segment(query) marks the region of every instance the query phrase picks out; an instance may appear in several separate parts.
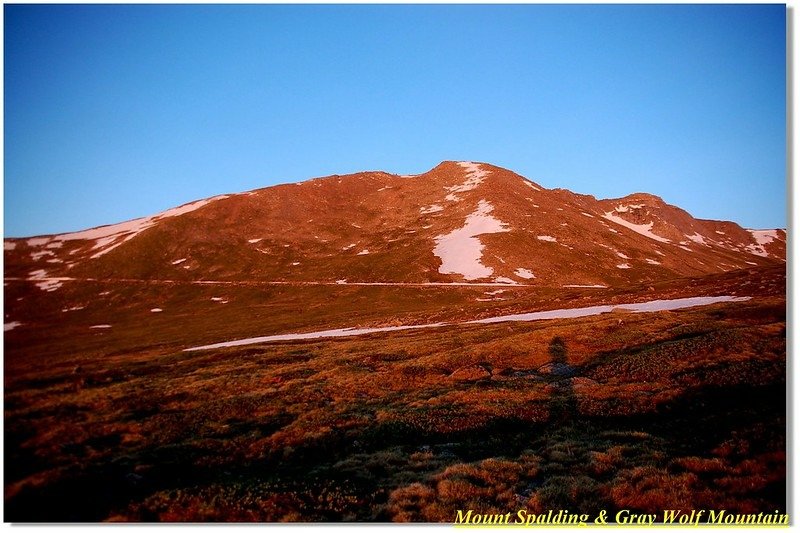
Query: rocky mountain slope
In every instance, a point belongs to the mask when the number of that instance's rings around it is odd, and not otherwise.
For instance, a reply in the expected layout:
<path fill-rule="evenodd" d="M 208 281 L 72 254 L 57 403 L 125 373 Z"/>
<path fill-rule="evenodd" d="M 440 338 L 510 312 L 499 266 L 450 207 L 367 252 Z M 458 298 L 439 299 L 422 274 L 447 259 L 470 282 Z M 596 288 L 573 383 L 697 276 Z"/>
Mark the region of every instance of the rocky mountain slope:
<path fill-rule="evenodd" d="M 484 163 L 444 162 L 428 172 L 410 177 L 375 171 L 321 178 L 197 201 L 153 216 L 70 234 L 5 239 L 5 277 L 36 280 L 41 291 L 56 291 L 65 278 L 202 281 L 239 280 L 316 283 L 483 283 L 554 286 L 615 286 L 716 273 L 785 262 L 786 234 L 782 229 L 748 230 L 732 222 L 701 220 L 651 194 L 637 193 L 618 199 L 601 200 L 562 189 L 546 189 L 508 170 Z"/>

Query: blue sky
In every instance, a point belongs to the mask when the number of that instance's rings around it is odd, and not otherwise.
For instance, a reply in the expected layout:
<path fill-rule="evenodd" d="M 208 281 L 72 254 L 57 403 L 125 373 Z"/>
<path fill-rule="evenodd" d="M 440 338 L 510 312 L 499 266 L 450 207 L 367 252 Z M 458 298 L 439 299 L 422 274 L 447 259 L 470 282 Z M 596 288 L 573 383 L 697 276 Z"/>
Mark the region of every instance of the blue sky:
<path fill-rule="evenodd" d="M 507 167 L 549 188 L 561 187 L 603 198 L 649 191 L 701 218 L 733 220 L 747 227 L 786 227 L 785 8 L 781 5 L 633 6 L 462 5 L 314 6 L 5 5 L 5 125 L 4 220 L 6 237 L 65 232 L 151 214 L 191 200 L 331 174 L 375 169 L 405 174 L 424 172 L 444 160 L 484 161 Z"/>

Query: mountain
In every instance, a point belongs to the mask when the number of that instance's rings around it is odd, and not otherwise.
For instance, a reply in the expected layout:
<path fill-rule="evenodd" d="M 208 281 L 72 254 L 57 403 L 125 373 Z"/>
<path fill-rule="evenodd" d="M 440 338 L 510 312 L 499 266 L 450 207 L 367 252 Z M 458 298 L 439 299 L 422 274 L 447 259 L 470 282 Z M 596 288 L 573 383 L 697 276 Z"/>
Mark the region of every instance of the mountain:
<path fill-rule="evenodd" d="M 6 278 L 34 279 L 41 290 L 57 291 L 64 278 L 199 281 L 254 281 L 336 283 L 489 283 L 552 286 L 615 286 L 718 273 L 785 262 L 786 233 L 783 229 L 749 230 L 731 222 L 698 219 L 650 194 L 638 193 L 617 199 L 600 200 L 563 189 L 547 189 L 513 172 L 489 164 L 446 161 L 422 175 L 402 176 L 378 171 L 320 178 L 197 201 L 148 217 L 74 233 L 4 240 Z"/>

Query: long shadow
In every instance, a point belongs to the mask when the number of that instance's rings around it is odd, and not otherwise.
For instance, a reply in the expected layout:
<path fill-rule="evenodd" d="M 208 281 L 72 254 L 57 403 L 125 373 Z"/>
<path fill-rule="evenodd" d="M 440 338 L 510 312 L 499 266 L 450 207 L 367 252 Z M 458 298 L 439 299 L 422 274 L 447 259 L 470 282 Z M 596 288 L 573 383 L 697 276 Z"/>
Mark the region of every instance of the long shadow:
<path fill-rule="evenodd" d="M 550 361 L 555 375 L 563 378 L 553 381 L 550 386 L 551 394 L 548 402 L 549 416 L 549 421 L 553 423 L 564 424 L 574 421 L 578 418 L 579 411 L 573 383 L 569 378 L 573 376 L 574 372 L 568 364 L 567 359 L 567 349 L 563 339 L 556 335 L 551 341 L 548 350 L 551 357 Z"/>

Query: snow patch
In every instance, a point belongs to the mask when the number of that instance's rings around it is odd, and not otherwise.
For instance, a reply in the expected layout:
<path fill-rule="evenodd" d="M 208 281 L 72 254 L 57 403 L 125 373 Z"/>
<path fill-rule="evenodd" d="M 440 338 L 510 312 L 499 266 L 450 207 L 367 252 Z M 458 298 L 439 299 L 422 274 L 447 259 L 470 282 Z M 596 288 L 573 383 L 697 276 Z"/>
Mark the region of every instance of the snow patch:
<path fill-rule="evenodd" d="M 159 313 L 163 311 L 163 309 L 159 308 L 153 308 L 149 311 L 152 313 Z"/>
<path fill-rule="evenodd" d="M 474 178 L 481 179 L 488 175 L 488 172 L 482 169 L 480 163 L 470 162 L 466 161 L 462 161 L 457 164 L 467 171 L 467 176 Z"/>
<path fill-rule="evenodd" d="M 557 239 L 554 237 L 546 235 L 540 235 L 536 237 L 538 240 L 550 242 L 557 242 Z"/>
<path fill-rule="evenodd" d="M 178 216 L 194 211 L 214 201 L 228 198 L 228 195 L 222 195 L 190 203 L 150 216 L 136 219 L 116 224 L 103 226 L 82 231 L 57 235 L 53 237 L 31 239 L 27 241 L 29 246 L 37 246 L 55 241 L 59 242 L 77 240 L 95 240 L 95 245 L 91 248 L 98 251 L 90 257 L 94 259 L 100 257 L 154 225 L 162 219 Z"/>
<path fill-rule="evenodd" d="M 570 318 L 577 318 L 596 315 L 613 311 L 615 308 L 636 312 L 650 312 L 674 310 L 726 302 L 739 302 L 749 300 L 749 297 L 716 296 L 718 297 L 704 297 L 684 298 L 672 300 L 657 300 L 643 303 L 625 304 L 615 306 L 609 305 L 567 309 L 561 309 L 495 317 L 466 322 L 463 324 L 477 324 L 494 323 L 510 321 L 531 321 Z M 446 324 L 440 323 L 422 325 L 392 326 L 373 328 L 345 328 L 304 333 L 294 333 L 248 338 L 189 348 L 183 351 L 195 351 L 240 346 L 270 342 L 319 339 L 352 336 L 417 329 L 440 327 Z"/>
<path fill-rule="evenodd" d="M 616 264 L 616 268 L 621 269 L 629 269 L 631 268 L 629 264 L 626 263 Z"/>
<path fill-rule="evenodd" d="M 487 200 L 480 200 L 475 211 L 466 217 L 464 226 L 449 233 L 435 237 L 434 255 L 440 258 L 442 263 L 438 270 L 441 274 L 460 274 L 467 280 L 472 280 L 487 277 L 493 274 L 493 269 L 482 264 L 481 259 L 484 246 L 477 237 L 484 234 L 504 232 L 510 231 L 506 224 L 490 215 L 494 208 Z"/>
<path fill-rule="evenodd" d="M 630 257 L 626 256 L 624 253 L 620 252 L 616 252 L 617 256 L 618 256 L 623 259 L 630 259 Z"/>
<path fill-rule="evenodd" d="M 427 207 L 421 207 L 420 209 L 420 213 L 423 214 L 429 214 L 438 212 L 443 211 L 444 208 L 440 205 L 437 204 L 433 204 Z"/>
<path fill-rule="evenodd" d="M 780 238 L 776 230 L 746 230 L 749 231 L 759 245 L 764 245 L 769 243 Z"/>
<path fill-rule="evenodd" d="M 531 188 L 537 191 L 541 191 L 542 190 L 531 182 L 523 178 L 525 184 Z"/>
<path fill-rule="evenodd" d="M 63 285 L 63 281 L 70 279 L 71 278 L 48 277 L 46 271 L 42 269 L 29 272 L 28 280 L 33 281 L 37 281 L 36 286 L 41 290 L 48 292 L 53 292 Z"/>
<path fill-rule="evenodd" d="M 656 300 L 648 302 L 616 305 L 605 305 L 579 308 L 554 310 L 503 316 L 472 321 L 467 323 L 493 323 L 509 321 L 529 321 L 553 319 L 576 318 L 596 315 L 609 312 L 618 309 L 626 310 L 638 313 L 647 312 L 667 311 L 726 302 L 737 302 L 748 301 L 750 297 L 717 296 L 713 297 L 693 297 L 668 300 Z"/>
<path fill-rule="evenodd" d="M 14 322 L 4 323 L 4 332 L 7 332 L 12 330 L 22 325 L 22 323 L 18 321 L 12 321 Z"/>
<path fill-rule="evenodd" d="M 98 324 L 100 325 L 96 325 L 90 326 L 90 329 L 107 329 L 112 327 L 111 325 L 107 324 Z"/>
<path fill-rule="evenodd" d="M 188 259 L 186 258 L 182 258 L 171 262 L 172 265 L 177 265 L 182 263 L 186 261 Z"/>
<path fill-rule="evenodd" d="M 36 251 L 31 253 L 30 255 L 31 259 L 35 261 L 40 259 L 45 256 L 52 256 L 56 255 L 51 251 L 46 249 L 44 250 Z"/>
<path fill-rule="evenodd" d="M 434 324 L 402 326 L 392 326 L 372 328 L 345 328 L 306 333 L 283 334 L 243 339 L 196 347 L 186 349 L 183 351 L 195 351 L 240 346 L 268 342 L 302 340 L 355 336 L 377 333 L 417 329 L 436 327 L 442 326 L 442 323 Z"/>
<path fill-rule="evenodd" d="M 587 217 L 594 218 L 594 215 L 584 212 L 581 212 L 581 214 Z"/>
<path fill-rule="evenodd" d="M 753 237 L 756 240 L 757 244 L 751 244 L 745 247 L 745 249 L 748 253 L 764 257 L 769 257 L 769 254 L 763 246 L 767 244 L 780 239 L 777 230 L 747 230 Z"/>
<path fill-rule="evenodd" d="M 653 259 L 648 258 L 647 260 L 646 258 L 646 262 L 652 265 L 658 265 L 662 264 L 658 261 Z"/>
<path fill-rule="evenodd" d="M 607 288 L 607 286 L 603 285 L 596 284 L 592 285 L 582 285 L 571 284 L 567 285 L 562 285 L 562 287 L 567 288 Z"/>
<path fill-rule="evenodd" d="M 514 272 L 515 275 L 522 278 L 527 279 L 531 279 L 535 278 L 535 276 L 533 272 L 527 269 L 521 268 L 517 268 Z"/>
<path fill-rule="evenodd" d="M 498 283 L 507 284 L 511 284 L 515 285 L 519 283 L 509 278 L 500 276 L 502 277 L 498 277 L 494 279 Z"/>
<path fill-rule="evenodd" d="M 366 255 L 370 254 L 370 251 L 367 249 L 363 249 L 363 250 L 357 253 L 357 255 Z"/>
<path fill-rule="evenodd" d="M 646 224 L 633 224 L 617 216 L 612 212 L 608 212 L 603 215 L 604 218 L 629 229 L 644 236 L 657 241 L 666 243 L 670 242 L 669 240 L 652 233 L 653 222 Z"/>
<path fill-rule="evenodd" d="M 260 242 L 263 239 L 261 238 L 255 238 L 253 239 L 249 239 L 247 242 L 252 244 Z"/>
<path fill-rule="evenodd" d="M 342 250 L 345 251 L 350 249 L 356 246 L 358 244 L 354 243 L 352 243 L 347 246 L 343 247 Z"/>
<path fill-rule="evenodd" d="M 474 189 L 483 182 L 484 178 L 488 175 L 488 171 L 482 169 L 480 164 L 471 162 L 458 162 L 459 165 L 466 170 L 466 180 L 462 183 L 463 184 L 444 188 L 450 193 L 444 198 L 449 201 L 457 201 L 461 199 L 456 194 L 470 191 Z"/>
<path fill-rule="evenodd" d="M 56 278 L 50 278 L 36 283 L 36 286 L 41 290 L 48 292 L 53 292 L 59 288 L 63 285 L 62 281 Z"/>
<path fill-rule="evenodd" d="M 645 206 L 642 204 L 635 204 L 625 205 L 619 204 L 615 209 L 616 212 L 629 212 L 630 209 L 639 209 Z"/>
<path fill-rule="evenodd" d="M 4 251 L 8 251 L 13 250 L 16 248 L 16 243 L 11 241 L 4 241 Z"/>
<path fill-rule="evenodd" d="M 708 246 L 708 244 L 703 236 L 696 232 L 692 235 L 685 235 L 686 237 L 695 242 L 701 245 L 705 245 Z"/>
<path fill-rule="evenodd" d="M 745 251 L 753 255 L 756 255 L 764 257 L 769 257 L 768 252 L 764 249 L 762 245 L 754 245 L 752 244 L 745 247 Z"/>

